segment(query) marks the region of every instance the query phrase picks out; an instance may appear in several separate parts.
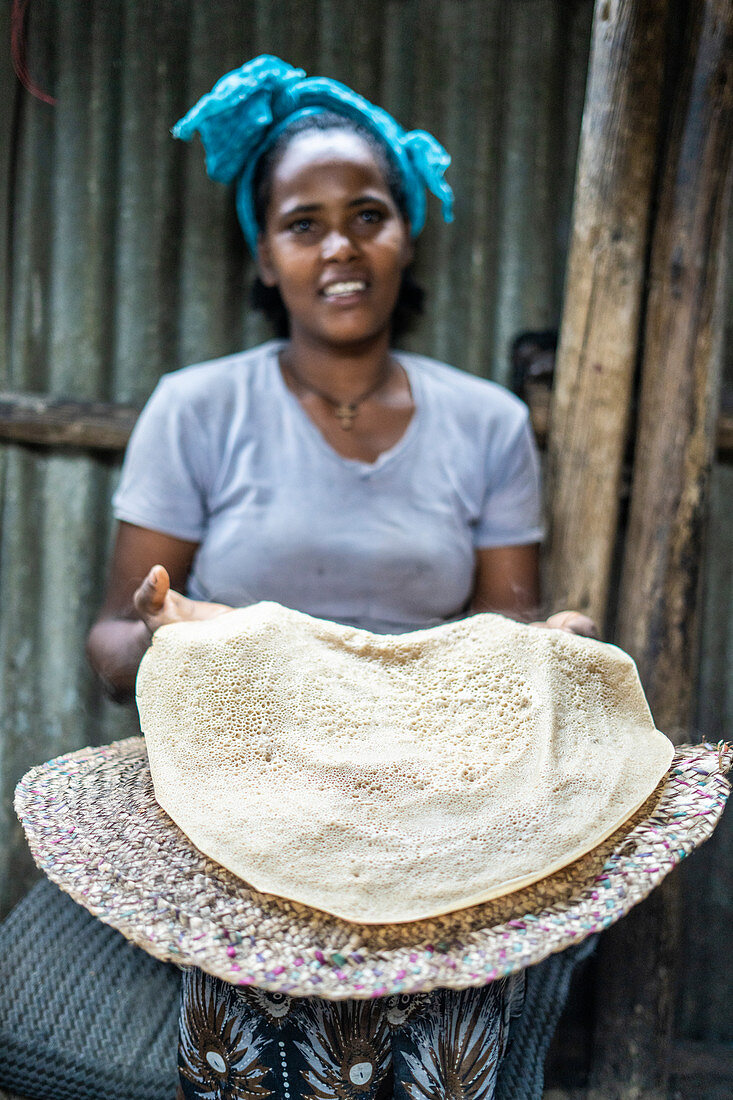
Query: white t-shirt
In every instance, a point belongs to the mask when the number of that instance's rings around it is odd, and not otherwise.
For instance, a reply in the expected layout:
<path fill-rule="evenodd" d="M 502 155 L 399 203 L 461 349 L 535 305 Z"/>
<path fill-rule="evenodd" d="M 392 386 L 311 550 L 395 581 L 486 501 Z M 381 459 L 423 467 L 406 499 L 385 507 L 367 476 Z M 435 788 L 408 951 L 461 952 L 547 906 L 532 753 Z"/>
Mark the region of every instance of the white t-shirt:
<path fill-rule="evenodd" d="M 501 387 L 420 355 L 393 353 L 407 374 L 416 410 L 402 438 L 372 464 L 344 458 L 329 445 L 284 382 L 276 359 L 283 342 L 271 341 L 249 351 L 176 371 L 162 377 L 133 430 L 113 505 L 117 519 L 199 543 L 187 588 L 190 596 L 239 606 L 270 599 L 319 617 L 389 634 L 431 625 L 461 615 L 472 593 L 476 549 L 534 543 L 542 538 L 539 463 L 525 405 Z"/>

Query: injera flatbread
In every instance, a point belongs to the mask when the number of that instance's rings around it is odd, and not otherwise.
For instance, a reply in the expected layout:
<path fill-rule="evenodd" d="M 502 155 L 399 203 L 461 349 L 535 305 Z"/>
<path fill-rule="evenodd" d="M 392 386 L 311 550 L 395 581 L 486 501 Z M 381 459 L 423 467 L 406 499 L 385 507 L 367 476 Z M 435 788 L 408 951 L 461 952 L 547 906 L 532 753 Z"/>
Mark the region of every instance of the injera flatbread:
<path fill-rule="evenodd" d="M 317 619 L 272 603 L 260 603 L 205 622 L 169 625 L 156 631 L 137 680 L 137 699 L 157 801 L 201 851 L 256 888 L 361 923 L 401 922 L 435 916 L 500 896 L 527 885 L 572 862 L 604 840 L 645 801 L 672 763 L 673 745 L 654 726 L 632 659 L 614 646 L 485 614 L 413 633 L 383 636 Z"/>

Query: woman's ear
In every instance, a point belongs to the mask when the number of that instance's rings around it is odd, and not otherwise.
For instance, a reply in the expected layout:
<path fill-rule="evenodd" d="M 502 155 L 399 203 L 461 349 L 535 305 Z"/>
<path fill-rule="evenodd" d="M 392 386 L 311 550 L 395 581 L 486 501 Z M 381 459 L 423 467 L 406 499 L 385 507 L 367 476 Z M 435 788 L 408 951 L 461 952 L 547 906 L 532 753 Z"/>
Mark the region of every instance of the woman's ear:
<path fill-rule="evenodd" d="M 273 287 L 277 285 L 277 279 L 272 261 L 268 244 L 263 234 L 258 237 L 258 244 L 256 261 L 259 276 L 263 284 L 268 287 Z"/>

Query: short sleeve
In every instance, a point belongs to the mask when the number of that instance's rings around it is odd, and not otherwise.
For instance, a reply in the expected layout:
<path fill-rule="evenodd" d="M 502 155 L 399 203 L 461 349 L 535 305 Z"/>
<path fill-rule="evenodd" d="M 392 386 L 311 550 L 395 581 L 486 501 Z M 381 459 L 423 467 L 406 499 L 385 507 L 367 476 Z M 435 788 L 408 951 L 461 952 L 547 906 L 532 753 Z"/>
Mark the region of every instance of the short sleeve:
<path fill-rule="evenodd" d="M 522 407 L 520 416 L 490 451 L 490 463 L 486 478 L 486 487 L 480 515 L 474 529 L 474 544 L 478 549 L 535 543 L 543 539 L 541 480 L 539 457 L 527 409 Z"/>
<path fill-rule="evenodd" d="M 201 431 L 196 419 L 194 410 L 188 407 L 173 380 L 176 376 L 164 376 L 161 380 L 141 413 L 130 438 L 123 465 L 119 484 L 112 501 L 114 514 L 117 519 L 191 541 L 200 541 L 205 529 L 206 517 L 206 492 L 202 466 L 204 459 Z"/>

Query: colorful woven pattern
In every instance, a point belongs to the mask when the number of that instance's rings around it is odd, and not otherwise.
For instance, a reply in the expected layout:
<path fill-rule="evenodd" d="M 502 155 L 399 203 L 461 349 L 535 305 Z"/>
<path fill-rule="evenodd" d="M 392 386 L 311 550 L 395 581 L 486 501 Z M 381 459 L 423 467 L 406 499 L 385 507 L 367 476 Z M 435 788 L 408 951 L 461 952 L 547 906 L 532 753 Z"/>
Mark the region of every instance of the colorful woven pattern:
<path fill-rule="evenodd" d="M 231 983 L 259 987 L 296 996 L 370 997 L 481 985 L 532 964 L 610 925 L 646 896 L 681 859 L 711 835 L 731 787 L 723 773 L 730 766 L 733 749 L 701 745 L 678 747 L 670 772 L 644 806 L 602 845 L 560 872 L 511 895 L 435 919 L 399 925 L 367 926 L 351 924 L 298 904 L 260 894 L 198 852 L 155 802 L 143 739 L 134 738 L 101 748 L 80 750 L 32 770 L 17 787 L 16 806 L 36 861 L 46 874 L 94 914 L 161 959 L 199 967 Z"/>

